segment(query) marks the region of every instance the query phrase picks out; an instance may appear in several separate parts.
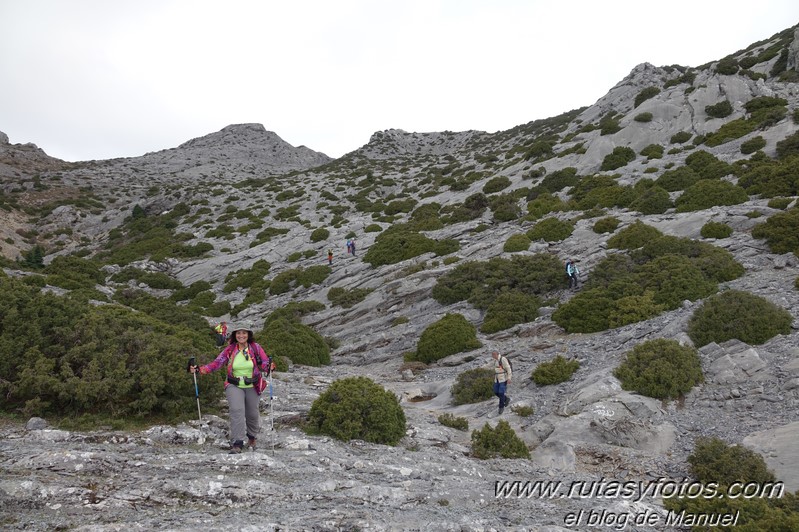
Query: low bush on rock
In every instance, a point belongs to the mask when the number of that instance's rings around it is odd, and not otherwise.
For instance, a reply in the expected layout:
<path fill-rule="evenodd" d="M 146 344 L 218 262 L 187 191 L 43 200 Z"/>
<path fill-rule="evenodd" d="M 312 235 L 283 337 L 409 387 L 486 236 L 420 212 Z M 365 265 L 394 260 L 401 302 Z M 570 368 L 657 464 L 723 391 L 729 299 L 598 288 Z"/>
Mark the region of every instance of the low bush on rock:
<path fill-rule="evenodd" d="M 460 246 L 456 240 L 448 240 L 436 241 L 410 229 L 402 224 L 395 224 L 378 235 L 374 244 L 367 250 L 363 260 L 374 267 L 382 265 L 393 264 L 427 253 L 432 252 L 439 256 L 450 254 L 458 250 Z"/>
<path fill-rule="evenodd" d="M 542 240 L 549 242 L 556 242 L 564 240 L 570 236 L 574 229 L 573 223 L 565 220 L 561 220 L 554 218 L 547 218 L 537 223 L 534 227 L 527 231 L 526 235 L 531 241 Z"/>
<path fill-rule="evenodd" d="M 577 360 L 569 360 L 559 355 L 550 361 L 539 364 L 533 372 L 532 377 L 533 381 L 540 386 L 558 384 L 566 381 L 570 379 L 574 372 L 578 369 L 580 364 Z"/>
<path fill-rule="evenodd" d="M 723 514 L 736 515 L 736 527 L 719 527 L 720 530 L 738 530 L 749 532 L 788 530 L 799 530 L 799 496 L 788 492 L 783 493 L 784 488 L 775 483 L 775 476 L 768 468 L 762 456 L 742 446 L 731 446 L 716 438 L 698 438 L 693 453 L 687 458 L 693 476 L 701 485 L 702 493 L 708 493 L 714 496 L 664 498 L 664 506 L 672 512 L 696 515 L 714 515 Z M 752 498 L 742 496 L 742 487 L 757 485 L 766 496 Z M 734 491 L 730 489 L 735 483 L 739 483 Z"/>
<path fill-rule="evenodd" d="M 728 182 L 710 179 L 703 179 L 688 187 L 675 201 L 677 212 L 689 212 L 707 209 L 714 206 L 736 205 L 746 202 L 749 198 L 747 192 L 741 187 Z"/>
<path fill-rule="evenodd" d="M 330 364 L 330 349 L 328 343 L 310 327 L 300 322 L 300 316 L 308 312 L 319 310 L 317 306 L 313 305 L 313 310 L 298 305 L 294 306 L 290 304 L 271 313 L 264 323 L 263 334 L 264 339 L 263 344 L 268 354 L 275 359 L 278 370 L 285 371 L 289 368 L 286 358 L 297 364 L 312 366 L 318 366 Z M 321 303 L 313 302 L 318 304 L 325 308 Z"/>
<path fill-rule="evenodd" d="M 765 239 L 770 250 L 774 253 L 780 254 L 792 252 L 796 253 L 799 252 L 799 208 L 795 207 L 787 211 L 778 213 L 769 217 L 764 223 L 756 225 L 752 231 L 752 237 L 760 239 Z"/>
<path fill-rule="evenodd" d="M 538 311 L 543 303 L 537 296 L 514 291 L 500 293 L 488 306 L 484 320 L 480 330 L 484 333 L 489 334 L 507 329 L 521 323 L 533 322 L 538 316 Z"/>
<path fill-rule="evenodd" d="M 594 232 L 600 234 L 607 233 L 611 233 L 615 231 L 618 227 L 620 223 L 619 219 L 613 216 L 609 216 L 599 220 L 594 224 L 593 229 Z"/>
<path fill-rule="evenodd" d="M 363 300 L 374 290 L 362 288 L 347 289 L 340 287 L 331 287 L 327 294 L 327 299 L 335 306 L 340 306 L 343 308 L 350 308 Z"/>
<path fill-rule="evenodd" d="M 495 374 L 493 370 L 486 368 L 475 368 L 461 373 L 457 376 L 456 380 L 451 389 L 452 401 L 454 405 L 471 404 L 481 402 L 489 399 L 494 396 L 493 391 L 493 385 Z"/>
<path fill-rule="evenodd" d="M 446 413 L 439 416 L 438 420 L 442 425 L 459 430 L 464 431 L 468 431 L 468 420 L 463 417 L 457 417 L 450 413 Z"/>
<path fill-rule="evenodd" d="M 139 312 L 117 305 L 90 306 L 85 299 L 46 293 L 7 276 L 0 270 L 0 369 L 0 411 L 16 415 L 63 416 L 85 420 L 87 426 L 110 419 L 121 426 L 128 420 L 166 419 L 177 420 L 196 407 L 194 388 L 191 379 L 175 379 L 179 375 L 185 375 L 188 352 L 196 354 L 201 363 L 213 358 L 214 352 L 206 320 L 183 309 L 182 318 L 172 314 L 173 325 L 144 312 Z M 198 381 L 202 403 L 212 411 L 222 394 L 222 387 L 217 380 L 210 378 Z M 24 341 L 20 345 L 20 328 L 9 324 L 24 324 Z M 159 300 L 164 307 L 180 308 L 167 300 Z"/>
<path fill-rule="evenodd" d="M 727 224 L 719 222 L 706 222 L 700 230 L 700 235 L 704 238 L 722 239 L 731 236 L 734 230 Z"/>
<path fill-rule="evenodd" d="M 635 160 L 636 156 L 635 152 L 631 148 L 624 146 L 616 146 L 612 152 L 605 156 L 600 168 L 601 171 L 608 171 L 620 168 Z"/>
<path fill-rule="evenodd" d="M 379 444 L 396 445 L 405 434 L 406 426 L 406 418 L 396 396 L 366 377 L 351 377 L 335 381 L 314 401 L 309 412 L 306 430 L 312 434 L 324 434 L 343 441 L 357 439 Z"/>
<path fill-rule="evenodd" d="M 608 240 L 608 247 L 619 249 L 635 249 L 641 247 L 648 242 L 663 235 L 659 230 L 636 219 L 634 223 L 620 231 Z"/>
<path fill-rule="evenodd" d="M 502 420 L 497 423 L 496 428 L 492 428 L 487 422 L 482 429 L 473 431 L 471 436 L 473 456 L 480 459 L 503 458 L 530 458 L 530 454 L 526 445 L 517 435 L 507 421 Z"/>
<path fill-rule="evenodd" d="M 505 176 L 498 176 L 488 180 L 481 191 L 485 194 L 489 194 L 493 193 L 498 192 L 510 186 L 511 182 L 509 178 Z"/>
<path fill-rule="evenodd" d="M 527 235 L 523 234 L 517 234 L 509 237 L 503 246 L 503 252 L 515 252 L 524 251 L 528 250 L 531 243 L 531 241 Z"/>
<path fill-rule="evenodd" d="M 482 344 L 477 340 L 475 327 L 459 314 L 448 314 L 425 329 L 419 339 L 416 352 L 413 359 L 421 362 L 430 363 L 453 354 L 478 348 Z"/>
<path fill-rule="evenodd" d="M 621 382 L 623 389 L 658 399 L 674 399 L 684 396 L 696 385 L 704 381 L 700 360 L 695 348 L 680 345 L 677 341 L 665 339 L 655 339 L 638 345 L 628 352 L 624 361 L 613 373 Z"/>
<path fill-rule="evenodd" d="M 709 298 L 695 311 L 688 324 L 688 335 L 698 347 L 714 342 L 719 343 L 735 338 L 749 344 L 762 344 L 777 335 L 790 333 L 791 325 L 793 319 L 791 313 L 763 298 L 747 292 L 736 290 L 728 290 Z"/>
<path fill-rule="evenodd" d="M 460 264 L 451 271 L 439 278 L 432 291 L 432 297 L 440 303 L 446 305 L 466 300 L 477 308 L 484 310 L 504 291 L 514 291 L 531 295 L 542 295 L 563 287 L 565 274 L 560 260 L 552 255 L 543 253 L 533 255 L 515 256 L 508 258 L 494 258 L 487 261 L 471 261 Z"/>

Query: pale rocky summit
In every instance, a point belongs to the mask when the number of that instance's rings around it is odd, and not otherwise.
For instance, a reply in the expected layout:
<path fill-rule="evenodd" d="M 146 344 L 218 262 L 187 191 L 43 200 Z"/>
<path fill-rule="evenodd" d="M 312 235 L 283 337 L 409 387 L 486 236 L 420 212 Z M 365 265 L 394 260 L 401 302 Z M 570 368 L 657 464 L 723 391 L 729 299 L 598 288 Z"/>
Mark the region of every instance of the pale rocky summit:
<path fill-rule="evenodd" d="M 82 433 L 55 429 L 40 419 L 0 426 L 0 523 L 19 529 L 140 530 L 359 530 L 566 530 L 565 515 L 600 508 L 617 514 L 665 513 L 660 498 L 643 499 L 495 495 L 495 483 L 541 480 L 569 483 L 605 480 L 646 482 L 664 477 L 680 481 L 690 475 L 686 460 L 698 437 L 712 436 L 757 450 L 790 491 L 799 488 L 795 440 L 799 407 L 799 292 L 794 287 L 799 267 L 797 255 L 772 253 L 764 241 L 752 238 L 752 228 L 777 211 L 765 197 L 694 212 L 645 215 L 626 209 L 606 209 L 625 228 L 639 219 L 668 235 L 702 240 L 729 251 L 747 272 L 718 289 L 750 291 L 793 313 L 792 331 L 756 346 L 733 340 L 699 348 L 705 381 L 680 401 L 659 401 L 624 390 L 612 372 L 636 344 L 662 337 L 691 346 L 687 323 L 702 301 L 686 302 L 649 320 L 593 334 L 567 334 L 550 315 L 575 293 L 564 290 L 554 294 L 537 319 L 494 334 L 478 334 L 481 350 L 452 355 L 422 370 L 405 366 L 402 354 L 414 350 L 425 327 L 454 311 L 479 326 L 486 314 L 466 302 L 443 306 L 429 296 L 438 279 L 463 262 L 512 256 L 502 251 L 505 240 L 535 225 L 521 218 L 498 224 L 488 210 L 479 218 L 423 233 L 430 238 L 458 240 L 460 247 L 454 265 L 430 253 L 392 265 L 372 267 L 361 259 L 380 233 L 365 231 L 374 224 L 384 229 L 409 218 L 403 210 L 390 219 L 353 207 L 363 189 L 370 188 L 369 201 L 388 203 L 406 194 L 422 204 L 458 205 L 499 175 L 512 182 L 503 192 L 539 185 L 544 176 L 571 166 L 581 175 L 594 174 L 614 147 L 627 146 L 636 152 L 653 143 L 670 149 L 674 133 L 707 134 L 744 115 L 746 102 L 761 95 L 787 99 L 789 115 L 772 126 L 713 148 L 698 147 L 729 163 L 744 159 L 740 144 L 758 135 L 766 140 L 765 155 L 774 156 L 777 142 L 799 130 L 791 115 L 799 106 L 798 84 L 698 69 L 693 83 L 679 83 L 634 107 L 639 91 L 679 77 L 680 70 L 643 63 L 589 107 L 494 134 L 476 131 L 416 134 L 394 129 L 374 133 L 368 144 L 335 161 L 306 147 L 293 148 L 259 124 L 234 125 L 171 149 L 132 158 L 80 163 L 42 177 L 51 195 L 90 190 L 105 208 L 64 204 L 38 219 L 19 220 L 20 225 L 55 237 L 47 243 L 62 253 L 98 250 L 138 204 L 148 215 L 169 212 L 177 203 L 189 204 L 191 213 L 175 230 L 194 243 L 210 243 L 214 250 L 198 260 L 135 261 L 136 268 L 169 274 L 186 285 L 208 280 L 216 297 L 236 305 L 244 301 L 246 290 L 223 291 L 226 274 L 266 259 L 271 265 L 267 279 L 292 268 L 327 264 L 327 249 L 335 250 L 332 272 L 322 284 L 296 288 L 247 307 L 235 319 L 259 329 L 270 312 L 291 302 L 315 300 L 327 307 L 302 319 L 322 336 L 336 340 L 331 365 L 319 368 L 297 365 L 275 377 L 275 400 L 262 402 L 262 422 L 277 429 L 262 432 L 257 452 L 233 456 L 225 454 L 227 418 L 186 412 L 186 423 L 132 432 L 104 430 Z M 295 427 L 314 401 L 335 379 L 366 374 L 399 397 L 408 421 L 406 436 L 396 448 L 307 435 Z M 451 388 L 460 373 L 485 365 L 493 348 L 513 358 L 512 405 L 498 418 L 495 400 L 453 407 Z M 530 460 L 478 460 L 470 456 L 471 436 L 437 422 L 444 412 L 468 419 L 470 431 L 505 419 L 532 451 Z M 595 218 L 580 218 L 571 237 L 559 242 L 534 242 L 526 253 L 578 258 L 584 281 L 607 255 L 609 234 L 594 233 Z M 683 164 L 691 149 L 677 149 L 649 162 L 644 156 L 613 172 L 620 184 L 631 185 Z M 580 361 L 580 369 L 565 383 L 539 387 L 529 377 L 534 368 L 560 354 Z M 288 230 L 260 243 L 246 219 L 218 220 L 230 205 L 262 217 L 266 227 Z M 550 134 L 565 140 L 554 147 L 558 155 L 537 163 L 518 155 Z M 333 306 L 327 296 L 333 287 L 371 289 L 365 299 L 349 308 Z M 735 230 L 727 239 L 703 240 L 699 231 L 707 221 L 724 222 Z M 610 112 L 619 114 L 621 130 L 607 135 L 585 128 Z M 458 172 L 475 178 L 463 187 L 432 188 L 432 179 Z M 704 107 L 728 98 L 734 113 L 725 119 L 708 119 Z M 2 186 L 36 191 L 32 174 L 21 165 L 15 183 L 3 178 Z M 351 231 L 358 236 L 358 253 L 348 256 L 343 245 Z M 34 153 L 0 138 L 0 153 Z M 312 243 L 309 233 L 319 226 L 330 230 L 329 239 Z M 756 73 L 769 73 L 777 57 L 751 68 Z M 210 233 L 224 223 L 232 227 L 230 239 Z M 32 243 L 17 234 L 16 249 L 24 251 Z M 331 221 L 340 206 L 345 220 L 335 227 Z M 513 409 L 529 405 L 534 412 L 525 418 Z M 652 113 L 650 122 L 636 122 L 635 115 Z M 551 215 L 573 220 L 574 211 Z M 750 52 L 759 53 L 771 44 L 764 42 Z M 106 266 L 109 276 L 122 268 Z"/>

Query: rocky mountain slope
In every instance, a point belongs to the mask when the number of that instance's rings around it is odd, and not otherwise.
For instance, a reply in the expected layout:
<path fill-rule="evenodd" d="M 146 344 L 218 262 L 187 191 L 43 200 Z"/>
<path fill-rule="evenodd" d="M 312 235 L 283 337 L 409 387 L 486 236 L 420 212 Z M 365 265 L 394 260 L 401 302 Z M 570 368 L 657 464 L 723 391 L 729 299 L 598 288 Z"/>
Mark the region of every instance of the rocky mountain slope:
<path fill-rule="evenodd" d="M 794 443 L 799 430 L 799 292 L 795 287 L 799 266 L 796 253 L 776 253 L 751 230 L 780 210 L 767 195 L 751 194 L 742 202 L 684 211 L 672 207 L 653 214 L 615 205 L 550 211 L 547 216 L 573 223 L 573 233 L 561 240 L 534 240 L 525 252 L 504 252 L 506 239 L 534 228 L 541 219 L 527 215 L 528 203 L 553 176 L 612 176 L 618 186 L 633 186 L 685 166 L 688 158 L 702 149 L 728 165 L 748 159 L 744 144 L 758 138 L 760 157 L 777 158 L 779 143 L 798 132 L 799 86 L 787 65 L 797 65 L 796 35 L 792 28 L 716 62 L 694 68 L 641 64 L 593 105 L 501 132 L 409 133 L 397 129 L 374 133 L 368 144 L 336 160 L 303 147 L 293 148 L 258 124 L 235 125 L 172 149 L 133 158 L 67 164 L 0 136 L 0 177 L 3 189 L 4 253 L 13 258 L 40 244 L 48 251 L 45 263 L 62 254 L 101 255 L 125 228 L 136 206 L 152 218 L 185 207 L 171 229 L 187 245 L 209 244 L 211 249 L 199 258 L 133 257 L 129 264 L 145 271 L 166 273 L 186 286 L 205 280 L 225 312 L 208 314 L 209 324 L 225 318 L 261 329 L 269 313 L 293 301 L 318 301 L 325 307 L 303 317 L 303 322 L 334 343 L 329 367 L 297 365 L 275 377 L 275 400 L 263 404 L 263 421 L 276 429 L 264 432 L 259 450 L 238 457 L 225 454 L 227 420 L 188 412 L 183 426 L 159 426 L 137 433 L 107 430 L 84 433 L 56 430 L 40 419 L 23 424 L 7 420 L 0 430 L 0 523 L 7 529 L 144 530 L 170 529 L 319 530 L 584 530 L 588 525 L 568 526 L 568 514 L 601 509 L 620 517 L 656 514 L 664 531 L 662 501 L 657 497 L 495 497 L 495 481 L 683 480 L 690 474 L 686 461 L 698 436 L 713 436 L 758 450 L 790 491 L 799 490 L 799 454 Z M 692 346 L 687 323 L 703 300 L 689 301 L 649 319 L 594 333 L 567 333 L 551 316 L 576 294 L 564 288 L 549 294 L 538 318 L 495 333 L 478 333 L 481 350 L 455 354 L 425 367 L 408 365 L 402 355 L 415 350 L 422 331 L 448 313 L 458 313 L 479 328 L 487 314 L 466 301 L 445 305 L 430 296 L 437 282 L 461 263 L 537 253 L 579 258 L 584 282 L 609 253 L 608 239 L 639 220 L 666 234 L 708 242 L 729 252 L 746 269 L 743 276 L 720 285 L 720 290 L 743 290 L 762 297 L 792 313 L 792 331 L 755 346 L 732 340 L 699 348 L 705 380 L 680 401 L 663 402 L 623 390 L 612 372 L 632 347 L 653 338 L 668 338 Z M 295 424 L 334 379 L 365 374 L 399 396 L 408 420 L 408 433 L 397 448 L 305 436 Z M 514 360 L 513 405 L 533 407 L 533 415 L 523 416 L 509 410 L 499 419 L 494 400 L 453 407 L 451 389 L 459 373 L 485 364 L 493 348 Z M 364 261 L 386 230 L 407 222 L 426 204 L 445 222 L 419 232 L 431 240 L 457 242 L 457 251 L 440 255 L 432 251 L 387 264 Z M 531 460 L 478 460 L 470 455 L 470 435 L 437 422 L 443 412 L 466 418 L 471 431 L 504 418 L 532 450 Z M 227 274 L 269 261 L 268 281 L 294 270 L 327 265 L 327 249 L 334 250 L 333 266 L 321 282 L 253 294 L 246 286 L 226 290 Z M 567 383 L 540 387 L 528 378 L 534 368 L 560 354 L 580 361 L 580 368 Z M 754 114 L 748 102 L 785 99 L 785 109 L 742 134 Z M 170 293 L 132 281 L 123 286 L 110 280 L 124 265 L 110 263 L 104 293 L 136 287 L 162 297 Z M 365 289 L 364 298 L 346 309 L 329 301 L 332 288 Z M 733 228 L 730 237 L 706 240 L 699 232 L 711 220 Z M 475 215 L 459 217 L 477 193 L 491 205 Z M 608 170 L 608 159 L 619 148 L 630 148 L 634 158 Z M 595 222 L 611 215 L 620 221 L 615 233 L 596 233 Z M 552 195 L 569 202 L 578 186 L 556 189 Z M 354 234 L 358 244 L 356 255 L 346 254 L 344 242 Z M 3 269 L 11 276 L 31 275 L 10 265 Z M 720 179 L 735 185 L 740 180 L 731 172 Z M 502 204 L 515 214 L 502 216 Z M 683 192 L 670 191 L 672 203 Z M 329 233 L 311 237 L 321 227 Z"/>

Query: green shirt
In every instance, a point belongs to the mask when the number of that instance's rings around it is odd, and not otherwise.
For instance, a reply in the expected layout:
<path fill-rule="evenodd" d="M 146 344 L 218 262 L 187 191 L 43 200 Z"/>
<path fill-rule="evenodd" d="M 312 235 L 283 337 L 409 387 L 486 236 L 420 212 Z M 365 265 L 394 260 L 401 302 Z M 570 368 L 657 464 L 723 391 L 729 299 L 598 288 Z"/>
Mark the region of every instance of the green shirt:
<path fill-rule="evenodd" d="M 233 358 L 232 371 L 233 377 L 252 377 L 253 373 L 254 363 L 253 357 L 249 355 L 248 348 L 243 349 L 245 350 L 237 350 Z M 251 384 L 245 384 L 242 378 L 238 386 L 241 388 L 250 388 L 254 386 Z"/>

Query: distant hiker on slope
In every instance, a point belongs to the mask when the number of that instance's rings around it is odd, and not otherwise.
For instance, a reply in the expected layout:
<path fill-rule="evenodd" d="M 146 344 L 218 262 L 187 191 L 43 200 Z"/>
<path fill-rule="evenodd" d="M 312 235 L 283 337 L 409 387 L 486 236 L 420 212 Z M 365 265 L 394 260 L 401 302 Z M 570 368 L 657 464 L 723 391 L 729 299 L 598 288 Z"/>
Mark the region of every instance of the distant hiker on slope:
<path fill-rule="evenodd" d="M 352 239 L 348 239 L 346 244 L 347 248 L 347 253 L 350 254 L 352 253 Z"/>
<path fill-rule="evenodd" d="M 328 249 L 327 255 L 328 257 L 328 264 L 332 266 L 333 257 L 333 253 L 331 249 Z"/>
<path fill-rule="evenodd" d="M 578 277 L 580 273 L 575 262 L 571 259 L 566 260 L 566 273 L 568 277 L 569 288 L 571 289 L 573 287 L 575 290 L 578 286 Z"/>
<path fill-rule="evenodd" d="M 495 377 L 493 387 L 494 394 L 498 397 L 499 401 L 498 414 L 503 414 L 505 408 L 511 401 L 510 397 L 506 395 L 507 387 L 511 382 L 512 376 L 512 368 L 507 358 L 500 355 L 498 351 L 492 351 L 492 360 L 489 365 L 495 371 Z"/>
<path fill-rule="evenodd" d="M 230 344 L 210 364 L 190 367 L 190 371 L 204 375 L 226 366 L 227 376 L 224 386 L 229 407 L 230 425 L 231 454 L 241 453 L 244 446 L 243 440 L 246 434 L 249 447 L 255 450 L 257 436 L 260 430 L 259 397 L 267 384 L 264 375 L 268 376 L 276 366 L 260 345 L 254 342 L 253 330 L 243 326 L 231 326 Z"/>
<path fill-rule="evenodd" d="M 355 256 L 356 250 L 356 242 L 355 238 L 353 238 L 350 243 L 351 251 L 352 255 Z"/>
<path fill-rule="evenodd" d="M 216 345 L 220 347 L 224 345 L 226 341 L 227 335 L 227 322 L 225 321 L 220 322 L 214 329 L 216 341 Z"/>

